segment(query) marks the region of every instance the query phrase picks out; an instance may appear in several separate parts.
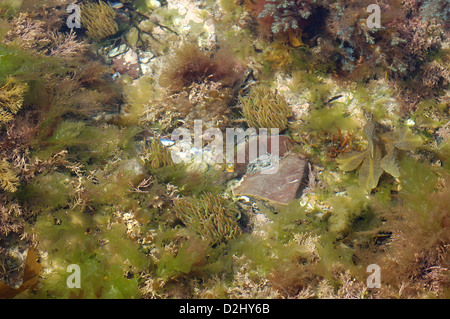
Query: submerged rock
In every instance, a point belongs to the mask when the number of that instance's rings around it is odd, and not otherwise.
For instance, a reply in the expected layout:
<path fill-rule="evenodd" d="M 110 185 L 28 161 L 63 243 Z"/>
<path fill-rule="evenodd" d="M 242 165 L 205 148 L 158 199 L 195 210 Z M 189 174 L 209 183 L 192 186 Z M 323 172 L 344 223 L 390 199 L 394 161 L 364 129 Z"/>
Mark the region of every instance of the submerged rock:
<path fill-rule="evenodd" d="M 264 154 L 267 153 L 267 155 L 274 154 L 281 157 L 285 156 L 288 152 L 293 147 L 293 143 L 288 136 L 282 135 L 270 137 L 266 140 L 260 145 L 259 135 L 254 135 L 237 143 L 236 154 L 235 170 L 241 177 L 247 170 L 247 168 L 250 163 L 255 163 L 259 161 L 263 160 Z M 250 145 L 257 145 L 257 150 L 254 154 L 250 154 Z M 272 150 L 272 146 L 275 142 L 276 138 L 278 146 L 276 151 Z M 244 154 L 244 161 L 237 156 Z M 265 150 L 260 149 L 261 145 Z"/>
<path fill-rule="evenodd" d="M 254 173 L 248 172 L 243 178 L 238 186 L 233 191 L 236 196 L 242 196 L 243 195 L 281 204 L 287 204 L 291 201 L 296 198 L 301 188 L 302 181 L 306 175 L 307 160 L 299 157 L 298 155 L 291 155 L 280 159 L 278 169 L 275 174 L 268 174 L 262 170 Z"/>
<path fill-rule="evenodd" d="M 22 285 L 27 253 L 28 249 L 28 244 L 25 240 L 21 240 L 16 234 L 11 234 L 0 239 L 0 248 L 2 252 L 0 256 L 0 263 L 2 266 L 2 272 L 0 278 L 0 299 L 5 297 L 3 294 L 4 292 L 2 288 L 3 284 L 4 284 L 11 288 L 17 289 Z"/>
<path fill-rule="evenodd" d="M 131 77 L 131 78 L 136 79 L 140 76 L 140 66 L 138 60 L 138 56 L 136 52 L 130 49 L 125 53 L 119 56 L 114 57 L 112 61 L 112 68 L 117 72 L 123 75 L 125 74 Z"/>

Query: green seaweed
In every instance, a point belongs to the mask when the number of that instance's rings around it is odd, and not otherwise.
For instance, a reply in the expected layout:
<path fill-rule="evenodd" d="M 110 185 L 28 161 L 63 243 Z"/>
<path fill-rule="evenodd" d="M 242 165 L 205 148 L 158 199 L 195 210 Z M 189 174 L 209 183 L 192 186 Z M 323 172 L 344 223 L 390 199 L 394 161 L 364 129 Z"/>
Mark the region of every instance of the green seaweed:
<path fill-rule="evenodd" d="M 44 74 L 62 74 L 71 69 L 64 65 L 62 60 L 52 57 L 47 57 L 25 50 L 12 46 L 7 46 L 1 43 L 0 44 L 0 83 L 3 83 L 9 77 L 13 77 L 21 81 L 28 81 L 32 80 L 39 81 L 45 81 Z"/>
<path fill-rule="evenodd" d="M 35 292 L 28 292 L 26 297 L 35 298 L 45 298 L 56 296 L 63 298 L 140 298 L 139 288 L 138 271 L 148 267 L 149 262 L 145 255 L 139 252 L 136 244 L 125 237 L 126 229 L 124 225 L 116 224 L 109 227 L 105 224 L 95 223 L 93 217 L 75 210 L 63 210 L 50 214 L 41 214 L 33 227 L 39 239 L 39 248 L 49 253 L 44 263 L 51 265 L 55 270 L 42 276 L 39 281 L 39 290 Z M 67 270 L 69 265 L 79 265 L 81 273 L 81 288 L 68 289 L 66 282 L 70 274 Z M 92 231 L 95 224 L 99 232 Z"/>
<path fill-rule="evenodd" d="M 14 0 L 0 3 L 0 244 L 15 238 L 36 248 L 42 270 L 35 286 L 20 293 L 17 298 L 184 298 L 321 297 L 448 296 L 448 284 L 446 280 L 448 235 L 448 177 L 450 149 L 448 138 L 448 100 L 441 89 L 449 82 L 445 67 L 447 49 L 438 49 L 443 39 L 417 36 L 431 31 L 414 23 L 421 20 L 417 12 L 440 1 L 425 1 L 416 8 L 406 8 L 413 28 L 395 28 L 393 35 L 416 39 L 411 62 L 398 51 L 379 50 L 365 42 L 382 40 L 385 32 L 379 29 L 380 40 L 351 32 L 355 16 L 362 14 L 352 1 L 346 8 L 335 2 L 338 11 L 353 13 L 324 27 L 323 22 L 336 17 L 314 0 L 303 5 L 315 7 L 309 19 L 298 19 L 306 45 L 299 47 L 286 34 L 265 32 L 260 14 L 269 1 L 207 1 L 202 5 L 192 0 L 182 16 L 177 8 L 168 9 L 164 0 L 156 10 L 145 1 L 122 0 L 125 6 L 113 10 L 102 1 L 82 1 L 83 28 L 73 39 L 61 25 L 67 14 L 59 1 L 32 2 Z M 302 196 L 281 207 L 234 197 L 228 190 L 240 176 L 217 167 L 175 164 L 156 134 L 181 126 L 189 128 L 194 117 L 207 121 L 218 116 L 220 129 L 246 121 L 247 127 L 278 128 L 299 142 L 290 152 L 306 151 L 311 168 Z M 124 42 L 138 54 L 151 52 L 155 55 L 143 70 L 152 72 L 134 81 L 121 77 L 114 82 L 101 56 Z M 25 22 L 38 19 L 44 39 L 37 49 L 24 49 L 22 36 L 33 38 Z M 383 288 L 376 290 L 366 289 L 368 263 L 383 265 Z M 383 80 L 378 63 L 410 62 L 409 70 L 387 73 Z M 81 266 L 81 288 L 68 289 L 68 265 Z M 289 99 L 306 117 L 296 118 L 282 93 L 270 88 L 268 84 L 283 88 L 289 84 Z M 88 37 L 97 44 L 64 60 L 52 54 L 77 47 L 87 48 Z M 399 78 L 412 86 L 395 100 L 390 83 Z M 355 66 L 353 85 L 340 81 L 345 66 Z M 271 18 L 296 12 L 287 0 Z M 161 58 L 174 45 L 181 44 L 173 60 Z M 373 118 L 360 135 L 359 128 L 365 114 Z M 220 7 L 224 16 L 217 22 L 209 12 Z M 148 148 L 140 148 L 148 136 L 155 136 Z M 187 33 L 197 40 L 183 47 Z M 164 24 L 177 31 L 167 37 Z M 20 12 L 28 16 L 22 22 L 14 16 Z M 8 29 L 16 33 L 8 46 Z M 188 20 L 196 15 L 206 23 Z M 0 277 L 5 276 L 3 260 L 0 269 Z M 416 96 L 404 96 L 418 88 Z M 390 46 L 408 49 L 407 44 Z M 240 106 L 243 117 L 236 120 Z M 399 5 L 388 2 L 387 7 Z"/>
<path fill-rule="evenodd" d="M 420 136 L 412 134 L 411 130 L 406 127 L 399 128 L 392 132 L 388 132 L 380 135 L 380 141 L 376 141 L 374 124 L 371 121 L 364 129 L 368 142 L 368 147 L 362 151 L 355 151 L 340 155 L 336 160 L 340 169 L 347 172 L 352 171 L 360 167 L 359 171 L 359 184 L 362 189 L 369 193 L 376 187 L 383 171 L 397 178 L 401 175 L 397 163 L 396 150 L 411 151 L 422 145 L 422 140 Z M 384 146 L 385 152 L 382 155 L 380 146 Z"/>
<path fill-rule="evenodd" d="M 71 176 L 69 174 L 60 172 L 52 172 L 54 173 L 43 174 L 34 179 L 33 182 L 27 185 L 22 192 L 21 196 L 25 199 L 34 202 L 36 206 L 50 210 L 61 208 L 67 205 L 71 196 L 73 196 L 75 191 L 74 186 L 70 183 L 73 181 Z"/>
<path fill-rule="evenodd" d="M 328 131 L 336 134 L 339 128 L 346 131 L 351 131 L 356 128 L 356 124 L 354 120 L 347 112 L 344 105 L 337 103 L 329 107 L 320 108 L 311 110 L 311 111 L 307 119 L 307 128 L 308 128 L 317 132 Z"/>
<path fill-rule="evenodd" d="M 165 253 L 159 260 L 155 272 L 157 276 L 165 281 L 172 279 L 184 274 L 188 274 L 193 271 L 201 269 L 204 263 L 208 246 L 205 242 L 194 239 L 184 243 L 177 252 L 176 254 Z"/>
<path fill-rule="evenodd" d="M 358 83 L 356 88 L 353 92 L 354 98 L 359 107 L 367 113 L 372 115 L 375 120 L 379 120 L 387 118 L 393 115 L 388 116 L 388 109 L 387 105 L 390 101 L 392 93 L 389 89 L 381 87 L 376 87 L 376 83 L 369 83 L 369 85 L 362 83 Z"/>
<path fill-rule="evenodd" d="M 8 19 L 14 16 L 16 13 L 20 8 L 22 4 L 23 0 L 11 0 L 7 1 L 2 1 L 0 4 L 0 17 Z"/>
<path fill-rule="evenodd" d="M 104 161 L 116 150 L 121 147 L 127 147 L 122 138 L 122 132 L 117 126 L 113 125 L 98 126 L 90 125 L 86 122 L 68 120 L 60 123 L 54 131 L 52 136 L 46 140 L 45 148 L 41 147 L 36 156 L 43 158 L 47 158 L 53 154 L 65 149 L 71 149 L 76 153 L 79 160 L 84 163 L 89 163 L 93 161 Z"/>
<path fill-rule="evenodd" d="M 364 191 L 358 187 L 352 186 L 347 189 L 347 195 L 339 195 L 331 197 L 326 201 L 332 206 L 332 212 L 328 221 L 330 224 L 330 231 L 341 235 L 349 232 L 355 220 L 362 215 L 369 205 L 369 201 Z"/>
<path fill-rule="evenodd" d="M 435 204 L 429 200 L 430 196 L 435 192 L 438 179 L 437 175 L 429 165 L 407 157 L 405 157 L 400 162 L 400 181 L 401 189 L 398 195 L 401 200 L 403 200 L 405 206 L 410 208 L 426 217 L 430 207 Z"/>

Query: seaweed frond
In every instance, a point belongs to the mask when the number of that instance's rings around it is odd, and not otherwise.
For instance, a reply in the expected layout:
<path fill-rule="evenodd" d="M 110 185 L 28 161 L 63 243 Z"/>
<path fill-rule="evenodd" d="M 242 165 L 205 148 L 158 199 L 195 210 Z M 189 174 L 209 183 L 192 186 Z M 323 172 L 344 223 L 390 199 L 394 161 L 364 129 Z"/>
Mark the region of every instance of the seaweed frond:
<path fill-rule="evenodd" d="M 1 188 L 8 192 L 13 192 L 17 191 L 17 188 L 19 181 L 17 177 L 14 173 L 10 167 L 10 164 L 5 160 L 0 160 L 0 188 Z"/>
<path fill-rule="evenodd" d="M 352 171 L 360 167 L 359 172 L 359 185 L 368 193 L 377 186 L 380 177 L 384 171 L 396 178 L 400 178 L 400 173 L 396 158 L 397 150 L 412 151 L 423 144 L 420 136 L 412 134 L 411 130 L 406 127 L 399 128 L 392 132 L 388 132 L 380 135 L 379 141 L 375 139 L 374 127 L 373 123 L 369 123 L 364 129 L 368 140 L 368 148 L 362 151 L 355 151 L 338 156 L 336 160 L 341 170 L 346 171 Z M 384 146 L 384 155 L 381 151 L 381 146 Z"/>
<path fill-rule="evenodd" d="M 9 77 L 6 82 L 0 89 L 0 123 L 7 123 L 11 121 L 13 117 L 23 106 L 24 96 L 28 89 L 28 84 L 18 82 L 15 78 Z"/>

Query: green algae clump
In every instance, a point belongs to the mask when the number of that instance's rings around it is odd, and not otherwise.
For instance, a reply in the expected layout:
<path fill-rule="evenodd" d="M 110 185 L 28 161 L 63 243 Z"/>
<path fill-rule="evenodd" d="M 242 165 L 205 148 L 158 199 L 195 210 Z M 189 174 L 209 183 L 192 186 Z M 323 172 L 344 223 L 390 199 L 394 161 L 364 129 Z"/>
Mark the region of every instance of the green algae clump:
<path fill-rule="evenodd" d="M 40 215 L 33 227 L 39 241 L 38 248 L 41 252 L 41 263 L 47 268 L 53 268 L 51 272 L 44 272 L 39 280 L 39 290 L 35 292 L 27 292 L 21 297 L 46 298 L 50 296 L 57 296 L 61 298 L 84 298 L 88 299 L 99 298 L 140 298 L 138 272 L 148 267 L 148 260 L 144 254 L 139 251 L 136 243 L 126 237 L 126 226 L 122 224 L 99 223 L 99 216 L 95 217 L 76 210 L 61 210 L 51 214 L 45 213 Z M 67 270 L 70 265 L 78 265 L 80 269 L 81 283 L 79 288 L 68 289 L 66 282 L 71 273 Z"/>
<path fill-rule="evenodd" d="M 248 96 L 240 98 L 240 103 L 242 107 L 242 113 L 249 126 L 256 128 L 277 128 L 281 131 L 285 130 L 288 125 L 288 118 L 292 116 L 292 111 L 286 102 L 284 98 L 275 91 L 270 90 L 269 88 L 262 85 L 259 85 L 252 88 Z"/>

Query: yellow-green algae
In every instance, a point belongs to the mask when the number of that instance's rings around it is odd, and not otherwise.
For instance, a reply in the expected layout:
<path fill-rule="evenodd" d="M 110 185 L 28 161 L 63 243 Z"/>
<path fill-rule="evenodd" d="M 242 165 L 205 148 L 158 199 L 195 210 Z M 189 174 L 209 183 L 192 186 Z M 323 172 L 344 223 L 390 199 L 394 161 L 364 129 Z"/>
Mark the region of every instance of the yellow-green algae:
<path fill-rule="evenodd" d="M 292 48 L 280 38 L 260 34 L 251 8 L 237 6 L 233 1 L 208 1 L 203 9 L 213 11 L 221 4 L 227 14 L 219 23 L 223 28 L 216 31 L 252 69 L 259 83 L 246 95 L 248 87 L 240 87 L 226 101 L 238 100 L 244 116 L 235 111 L 236 126 L 243 122 L 253 127 L 277 127 L 299 143 L 294 150 L 302 150 L 313 164 L 308 187 L 302 197 L 283 207 L 269 207 L 263 201 L 250 208 L 225 191 L 220 172 L 212 170 L 205 173 L 194 171 L 186 165 L 171 165 L 167 151 L 160 143 L 151 143 L 152 151 L 143 155 L 141 147 L 149 128 L 182 126 L 176 119 L 166 126 L 154 121 L 144 128 L 139 120 L 150 108 L 155 97 L 176 108 L 153 77 L 141 78 L 135 83 L 108 83 L 106 71 L 94 79 L 83 68 L 87 60 L 66 60 L 21 48 L 14 44 L 0 44 L 0 83 L 4 90 L 12 80 L 20 90 L 7 112 L 13 114 L 1 125 L 0 175 L 0 219 L 25 224 L 23 236 L 37 250 L 42 269 L 36 286 L 19 294 L 17 298 L 156 298 L 247 298 L 444 297 L 449 297 L 448 282 L 436 280 L 445 274 L 449 231 L 448 203 L 449 163 L 448 103 L 440 88 L 406 112 L 391 112 L 393 92 L 387 89 L 378 91 L 366 80 L 371 74 L 362 74 L 350 89 L 341 83 L 327 81 L 344 65 L 331 58 L 325 61 L 313 48 Z M 105 119 L 93 119 L 84 105 L 95 105 L 94 112 L 105 111 L 120 98 L 110 93 L 115 90 L 125 94 L 121 112 Z M 380 290 L 367 290 L 366 266 L 373 263 L 382 265 L 384 284 Z M 0 36 L 4 35 L 14 12 L 27 9 L 15 2 L 0 8 Z M 79 264 L 83 281 L 80 289 L 68 289 L 66 283 L 69 264 Z M 293 80 L 287 87 L 296 99 L 284 99 L 286 92 L 275 91 L 277 72 L 288 72 Z M 337 158 L 330 158 L 325 150 L 342 133 L 350 139 Z M 291 104 L 301 97 L 310 108 L 303 117 L 292 119 Z M 177 23 L 177 12 L 163 7 L 154 10 L 170 24 Z M 394 80 L 393 70 L 377 67 L 372 80 Z M 423 64 L 433 58 L 440 63 L 446 59 L 433 47 L 422 59 Z M 116 27 L 109 18 L 110 31 L 92 37 L 99 41 L 115 34 Z M 341 102 L 334 101 L 335 86 L 350 92 Z M 430 279 L 422 270 L 430 266 L 436 276 Z M 4 216 L 13 206 L 23 212 Z M 267 92 L 251 93 L 262 84 Z M 280 57 L 268 54 L 273 48 Z M 313 38 L 304 39 L 313 46 Z M 360 72 L 369 72 L 365 65 Z M 31 128 L 29 132 L 17 128 Z"/>

